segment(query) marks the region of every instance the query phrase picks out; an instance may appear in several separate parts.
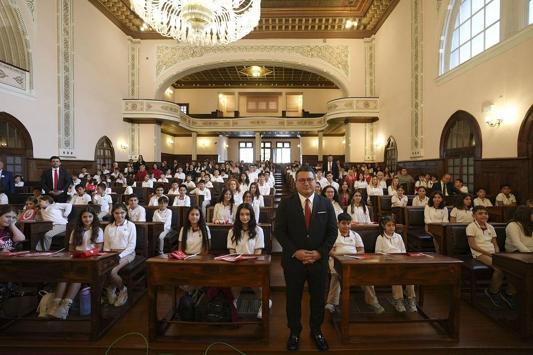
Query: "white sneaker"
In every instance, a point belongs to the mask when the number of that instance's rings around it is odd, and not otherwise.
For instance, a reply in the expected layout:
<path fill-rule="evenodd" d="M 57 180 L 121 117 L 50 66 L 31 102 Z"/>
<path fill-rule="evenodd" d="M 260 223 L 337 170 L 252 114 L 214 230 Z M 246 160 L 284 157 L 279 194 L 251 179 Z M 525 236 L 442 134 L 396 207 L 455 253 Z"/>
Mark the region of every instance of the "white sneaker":
<path fill-rule="evenodd" d="M 116 301 L 117 297 L 116 292 L 116 288 L 114 287 L 107 287 L 106 289 L 106 293 L 107 301 L 110 305 L 114 305 L 114 304 Z"/>
<path fill-rule="evenodd" d="M 381 314 L 385 311 L 383 307 L 378 303 L 374 303 L 376 304 L 369 304 L 369 305 L 373 310 L 376 314 Z"/>
<path fill-rule="evenodd" d="M 257 319 L 262 319 L 262 305 L 260 305 L 257 315 Z M 273 300 L 269 299 L 269 309 L 271 309 L 272 305 L 272 301 Z"/>
<path fill-rule="evenodd" d="M 335 305 L 331 304 L 326 304 L 325 307 L 325 309 L 331 313 L 335 313 L 336 310 Z"/>
<path fill-rule="evenodd" d="M 119 292 L 115 302 L 114 301 L 114 306 L 117 307 L 123 306 L 126 303 L 128 299 L 127 287 L 125 286 L 123 286 L 123 287 Z"/>
<path fill-rule="evenodd" d="M 72 304 L 72 300 L 68 299 L 62 299 L 60 305 L 56 307 L 54 311 L 50 313 L 49 314 L 55 318 L 65 320 L 68 316 L 68 314 Z"/>
<path fill-rule="evenodd" d="M 406 312 L 405 305 L 404 307 L 403 299 L 396 299 L 393 301 L 393 305 L 396 311 L 401 313 Z"/>
<path fill-rule="evenodd" d="M 407 301 L 407 311 L 410 312 L 417 312 L 417 309 L 416 298 L 409 298 Z"/>

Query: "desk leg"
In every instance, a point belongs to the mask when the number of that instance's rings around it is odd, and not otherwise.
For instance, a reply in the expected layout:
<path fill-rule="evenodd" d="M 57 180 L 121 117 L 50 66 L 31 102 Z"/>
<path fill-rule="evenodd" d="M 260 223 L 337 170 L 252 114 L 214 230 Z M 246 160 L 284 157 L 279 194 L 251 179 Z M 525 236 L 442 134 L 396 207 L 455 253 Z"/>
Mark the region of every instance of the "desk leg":
<path fill-rule="evenodd" d="M 533 291 L 533 281 L 531 277 L 526 277 L 526 280 L 521 281 L 525 283 L 525 287 L 523 289 L 519 289 L 518 297 L 519 303 L 519 308 L 521 323 L 521 334 L 523 338 L 527 338 L 533 335 L 533 323 L 532 319 L 533 311 L 533 297 L 531 296 Z M 513 285 L 518 289 L 520 283 L 517 282 Z"/>
<path fill-rule="evenodd" d="M 349 331 L 350 309 L 350 276 L 349 267 L 345 267 L 342 271 L 341 280 L 342 284 L 341 291 L 341 326 L 340 328 L 341 332 L 341 339 L 343 343 L 349 342 Z"/>
<path fill-rule="evenodd" d="M 270 289 L 270 270 L 271 269 L 267 268 L 263 275 L 262 288 L 262 317 L 263 337 L 266 342 L 269 338 L 269 327 L 270 311 L 269 307 Z"/>
<path fill-rule="evenodd" d="M 148 281 L 148 304 L 149 326 L 149 337 L 150 341 L 154 341 L 156 339 L 158 331 L 157 308 L 157 286 L 152 285 Z"/>
<path fill-rule="evenodd" d="M 448 317 L 448 333 L 451 338 L 458 341 L 459 339 L 460 313 L 461 281 L 460 267 L 457 265 L 455 275 L 456 280 L 452 286 L 450 293 L 450 309 Z"/>
<path fill-rule="evenodd" d="M 103 319 L 102 310 L 101 300 L 104 286 L 104 282 L 106 281 L 107 277 L 99 277 L 91 286 L 91 340 L 96 340 L 101 336 Z"/>

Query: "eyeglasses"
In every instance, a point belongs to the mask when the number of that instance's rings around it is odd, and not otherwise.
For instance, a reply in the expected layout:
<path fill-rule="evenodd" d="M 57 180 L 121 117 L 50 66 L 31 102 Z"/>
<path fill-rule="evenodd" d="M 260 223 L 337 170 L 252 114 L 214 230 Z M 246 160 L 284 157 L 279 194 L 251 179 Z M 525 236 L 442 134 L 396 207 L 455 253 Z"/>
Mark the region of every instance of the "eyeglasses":
<path fill-rule="evenodd" d="M 304 184 L 305 183 L 311 183 L 315 181 L 315 179 L 313 178 L 309 178 L 303 179 L 305 178 L 301 178 L 297 179 L 297 182 Z"/>

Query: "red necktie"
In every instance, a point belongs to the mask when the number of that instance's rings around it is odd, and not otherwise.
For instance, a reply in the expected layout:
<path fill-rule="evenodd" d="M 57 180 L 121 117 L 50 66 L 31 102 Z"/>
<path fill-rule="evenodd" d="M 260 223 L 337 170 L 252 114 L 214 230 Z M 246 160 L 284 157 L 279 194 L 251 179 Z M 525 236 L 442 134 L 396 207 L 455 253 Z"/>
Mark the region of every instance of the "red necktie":
<path fill-rule="evenodd" d="M 54 191 L 58 191 L 58 170 L 56 169 L 54 169 L 54 172 L 53 177 L 54 175 L 53 187 Z"/>
<path fill-rule="evenodd" d="M 310 224 L 311 220 L 311 216 L 310 201 L 309 199 L 306 199 L 305 204 L 305 219 L 306 229 L 309 229 Z"/>

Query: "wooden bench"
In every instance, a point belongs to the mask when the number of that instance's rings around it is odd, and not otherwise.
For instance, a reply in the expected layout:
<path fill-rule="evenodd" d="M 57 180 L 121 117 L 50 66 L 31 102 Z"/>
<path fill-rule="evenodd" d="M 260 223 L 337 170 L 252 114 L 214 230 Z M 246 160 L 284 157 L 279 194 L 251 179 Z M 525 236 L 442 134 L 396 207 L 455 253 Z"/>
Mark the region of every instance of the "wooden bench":
<path fill-rule="evenodd" d="M 424 207 L 415 207 L 409 206 L 405 208 L 404 214 L 405 213 L 404 217 L 406 228 L 407 242 L 410 250 L 421 251 L 434 251 L 433 237 L 427 232 L 425 228 L 424 211 Z"/>
<path fill-rule="evenodd" d="M 378 224 L 358 224 L 351 226 L 351 230 L 359 234 L 363 242 L 365 250 L 365 253 L 375 253 L 375 246 L 377 238 L 380 234 L 380 228 Z M 407 248 L 405 233 L 405 227 L 400 224 L 396 224 L 396 233 L 401 235 Z"/>

